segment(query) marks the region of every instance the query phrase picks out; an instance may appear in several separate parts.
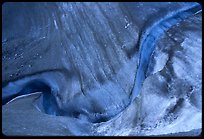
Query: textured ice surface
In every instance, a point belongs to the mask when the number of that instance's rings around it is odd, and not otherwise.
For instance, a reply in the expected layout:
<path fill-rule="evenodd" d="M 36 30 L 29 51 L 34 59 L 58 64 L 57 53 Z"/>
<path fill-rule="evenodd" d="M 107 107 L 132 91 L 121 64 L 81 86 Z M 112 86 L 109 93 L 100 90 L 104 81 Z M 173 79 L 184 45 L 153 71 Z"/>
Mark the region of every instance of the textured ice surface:
<path fill-rule="evenodd" d="M 2 7 L 2 81 L 3 85 L 2 96 L 3 104 L 2 109 L 2 132 L 7 135 L 94 135 L 129 136 L 176 135 L 198 135 L 201 131 L 201 106 L 202 102 L 201 85 L 202 80 L 201 75 L 201 37 L 202 11 L 198 3 L 150 3 L 137 2 L 133 3 L 4 3 Z"/>

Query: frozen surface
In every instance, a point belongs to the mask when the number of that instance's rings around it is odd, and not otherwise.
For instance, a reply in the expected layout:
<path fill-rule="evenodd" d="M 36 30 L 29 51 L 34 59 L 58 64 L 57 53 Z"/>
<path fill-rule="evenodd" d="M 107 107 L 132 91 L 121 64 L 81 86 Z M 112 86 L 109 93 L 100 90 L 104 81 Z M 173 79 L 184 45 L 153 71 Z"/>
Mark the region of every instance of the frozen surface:
<path fill-rule="evenodd" d="M 202 96 L 201 92 L 202 84 L 201 72 L 202 47 L 201 43 L 202 33 L 202 9 L 198 3 L 166 3 L 134 2 L 136 3 L 4 3 L 2 7 L 2 98 L 3 102 L 2 111 L 2 132 L 7 135 L 59 135 L 64 136 L 69 135 L 86 136 L 90 135 L 97 136 L 195 136 L 200 135 L 202 128 Z"/>

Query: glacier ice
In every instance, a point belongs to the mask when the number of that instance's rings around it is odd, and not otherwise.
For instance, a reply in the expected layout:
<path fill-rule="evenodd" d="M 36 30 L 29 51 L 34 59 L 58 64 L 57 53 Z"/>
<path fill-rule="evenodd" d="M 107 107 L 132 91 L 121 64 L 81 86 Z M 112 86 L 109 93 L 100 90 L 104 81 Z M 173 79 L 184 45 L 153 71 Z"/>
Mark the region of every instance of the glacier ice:
<path fill-rule="evenodd" d="M 17 3 L 4 3 L 2 7 L 2 58 L 2 132 L 6 135 L 55 135 L 68 136 L 72 135 L 79 136 L 144 136 L 195 136 L 200 134 L 202 129 L 201 121 L 202 113 L 201 72 L 202 47 L 201 43 L 202 33 L 202 8 L 198 3 L 184 2 L 165 2 L 159 3 L 155 2 L 113 3 L 109 2 L 103 3 L 76 2 L 60 3 Z"/>

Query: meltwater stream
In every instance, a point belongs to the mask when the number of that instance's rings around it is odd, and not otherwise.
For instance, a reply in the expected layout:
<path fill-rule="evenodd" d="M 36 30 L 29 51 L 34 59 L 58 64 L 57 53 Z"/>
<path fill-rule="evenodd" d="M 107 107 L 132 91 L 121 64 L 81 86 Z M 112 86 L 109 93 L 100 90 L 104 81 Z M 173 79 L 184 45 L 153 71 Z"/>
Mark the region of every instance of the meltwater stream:
<path fill-rule="evenodd" d="M 132 93 L 132 100 L 134 100 L 139 94 L 142 87 L 142 85 L 146 77 L 147 77 L 146 74 L 150 60 L 152 54 L 155 48 L 155 44 L 158 38 L 164 34 L 165 32 L 166 31 L 173 26 L 178 23 L 192 15 L 201 10 L 202 8 L 200 4 L 194 4 L 194 5 L 187 7 L 183 8 L 185 9 L 180 9 L 172 14 L 168 15 L 162 19 L 153 24 L 151 27 L 147 28 L 145 32 L 142 35 L 140 43 L 139 56 L 138 62 L 139 64 L 136 75 L 136 79 L 134 87 Z"/>

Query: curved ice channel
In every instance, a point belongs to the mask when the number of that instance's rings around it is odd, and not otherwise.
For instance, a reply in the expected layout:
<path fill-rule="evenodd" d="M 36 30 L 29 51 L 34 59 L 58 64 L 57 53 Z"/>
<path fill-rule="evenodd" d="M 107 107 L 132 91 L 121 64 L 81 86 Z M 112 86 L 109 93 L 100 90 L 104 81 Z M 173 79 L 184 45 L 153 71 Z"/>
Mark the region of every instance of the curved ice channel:
<path fill-rule="evenodd" d="M 140 41 L 139 59 L 138 63 L 139 63 L 135 79 L 135 82 L 131 98 L 133 100 L 138 96 L 142 87 L 143 81 L 145 80 L 148 67 L 152 53 L 154 50 L 157 39 L 166 31 L 174 25 L 187 18 L 201 9 L 201 6 L 198 4 L 194 4 L 186 8 L 179 9 L 175 12 L 168 15 L 164 18 L 158 21 L 146 29 L 141 36 Z M 34 76 L 27 78 L 21 79 L 15 82 L 10 82 L 7 86 L 3 87 L 2 94 L 2 98 L 3 104 L 8 103 L 17 97 L 23 95 L 25 96 L 37 92 L 43 92 L 42 99 L 42 106 L 45 113 L 53 115 L 67 115 L 63 111 L 59 110 L 58 106 L 55 99 L 55 92 L 59 91 L 58 85 L 49 74 L 44 74 L 40 75 Z M 93 118 L 92 122 L 96 122 L 107 121 L 110 116 L 106 116 L 102 115 L 97 115 Z M 78 110 L 73 110 L 68 112 L 75 117 L 80 114 Z M 84 115 L 88 114 L 84 111 L 79 111 Z M 93 115 L 88 115 L 89 117 Z"/>

